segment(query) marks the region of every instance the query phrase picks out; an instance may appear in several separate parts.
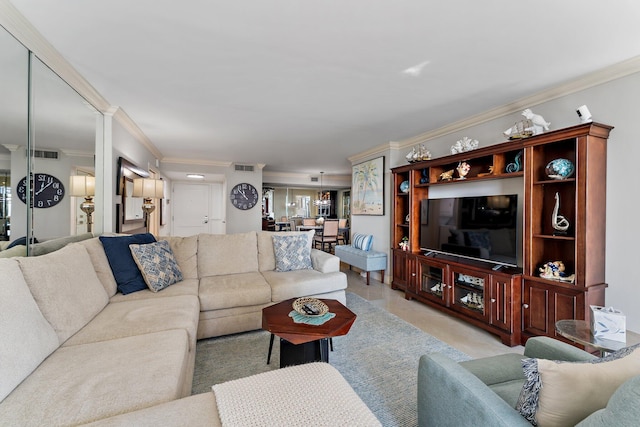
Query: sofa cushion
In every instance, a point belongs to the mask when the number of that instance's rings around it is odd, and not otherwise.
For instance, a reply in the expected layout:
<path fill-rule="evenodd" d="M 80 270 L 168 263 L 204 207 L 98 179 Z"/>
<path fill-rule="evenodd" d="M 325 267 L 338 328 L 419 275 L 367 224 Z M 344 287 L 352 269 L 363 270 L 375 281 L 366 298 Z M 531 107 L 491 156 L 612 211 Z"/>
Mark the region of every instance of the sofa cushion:
<path fill-rule="evenodd" d="M 287 272 L 266 271 L 262 273 L 270 286 L 271 292 L 271 301 L 278 302 L 291 298 L 314 295 L 343 290 L 347 288 L 347 279 L 345 274 L 341 272 L 325 273 L 321 273 L 316 270 L 299 270 Z"/>
<path fill-rule="evenodd" d="M 184 278 L 167 240 L 143 245 L 137 244 L 128 245 L 134 260 L 140 270 L 145 282 L 151 291 L 156 292 L 160 291 L 175 283 L 179 282 Z"/>
<path fill-rule="evenodd" d="M 89 232 L 85 233 L 79 234 L 56 238 L 38 243 L 31 246 L 30 252 L 30 256 L 39 256 L 56 251 L 71 243 L 83 241 L 92 238 L 93 234 Z"/>
<path fill-rule="evenodd" d="M 159 293 L 153 292 L 147 288 L 146 290 L 136 292 L 125 295 L 118 293 L 110 298 L 110 303 L 148 299 L 172 297 L 183 295 L 187 295 L 198 296 L 199 284 L 199 279 L 185 279 L 165 289 Z"/>
<path fill-rule="evenodd" d="M 156 241 L 153 235 L 149 233 L 144 233 L 127 236 L 100 236 L 99 238 L 102 244 L 110 266 L 116 281 L 118 289 L 121 293 L 126 294 L 146 289 L 148 288 L 141 273 L 131 254 L 129 247 L 130 244 L 141 244 L 152 243 Z"/>
<path fill-rule="evenodd" d="M 198 272 L 200 278 L 211 276 L 225 275 L 239 273 L 258 272 L 257 241 L 257 236 L 256 232 L 249 232 L 247 233 L 240 233 L 220 235 L 210 234 L 202 234 L 198 235 Z"/>
<path fill-rule="evenodd" d="M 222 276 L 213 276 L 203 277 L 200 281 L 200 311 L 215 310 L 235 307 L 252 306 L 267 303 L 271 301 L 271 289 L 269 285 L 261 274 L 256 272 L 234 274 Z"/>
<path fill-rule="evenodd" d="M 85 427 L 129 427 L 133 426 L 192 427 L 221 427 L 216 401 L 212 392 L 194 395 L 166 403 L 104 419 L 85 425 Z"/>
<path fill-rule="evenodd" d="M 273 235 L 273 243 L 276 262 L 276 271 L 283 272 L 296 270 L 313 269 L 310 255 L 311 249 L 308 243 L 307 236 L 303 235 L 291 236 L 287 236 Z"/>
<path fill-rule="evenodd" d="M 86 248 L 78 243 L 72 243 L 57 251 L 37 257 L 18 258 L 22 273 L 40 309 L 45 317 L 53 327 L 61 344 L 83 327 L 108 304 L 108 296 L 95 272 Z"/>
<path fill-rule="evenodd" d="M 117 292 L 117 284 L 104 250 L 103 246 L 98 237 L 89 239 L 79 242 L 79 244 L 85 247 L 89 255 L 95 271 L 99 279 L 106 291 L 109 297 L 113 297 Z"/>
<path fill-rule="evenodd" d="M 352 246 L 356 248 L 361 250 L 368 251 L 372 248 L 373 240 L 373 235 L 367 235 L 358 233 L 354 233 L 352 240 Z"/>
<path fill-rule="evenodd" d="M 564 362 L 542 359 L 523 359 L 524 373 L 527 379 L 522 389 L 518 402 L 517 408 L 527 420 L 542 427 L 575 425 L 595 411 L 605 407 L 611 396 L 619 386 L 629 379 L 640 374 L 640 344 L 617 351 L 601 359 L 596 359 L 590 362 Z"/>
<path fill-rule="evenodd" d="M 37 367 L 41 362 L 59 346 L 58 338 L 54 330 L 43 316 L 34 299 L 24 279 L 17 260 L 0 259 L 0 277 L 2 277 L 2 286 L 0 286 L 0 379 L 0 402 Z"/>
<path fill-rule="evenodd" d="M 174 297 L 182 295 L 192 295 L 196 297 L 198 296 L 198 289 L 200 286 L 200 281 L 197 279 L 186 279 L 181 282 L 179 282 L 165 289 L 161 292 L 153 292 L 148 288 L 143 291 L 140 291 L 125 295 L 118 293 L 111 297 L 109 301 L 110 303 L 126 301 L 136 301 L 146 299 L 165 298 Z"/>
<path fill-rule="evenodd" d="M 173 329 L 185 329 L 189 335 L 191 346 L 195 346 L 199 311 L 199 301 L 196 296 L 184 295 L 167 298 L 151 298 L 140 300 L 123 301 L 109 304 L 87 325 L 67 341 L 64 346 L 83 344 Z"/>
<path fill-rule="evenodd" d="M 0 404 L 0 424 L 15 426 L 19 425 L 48 426 L 77 425 L 175 400 L 181 397 L 185 382 L 192 373 L 188 368 L 188 338 L 185 330 L 176 329 L 166 331 L 81 345 L 62 347 L 53 353 Z"/>
<path fill-rule="evenodd" d="M 303 235 L 307 237 L 309 247 L 312 248 L 313 238 L 315 234 L 315 230 L 311 230 L 307 231 L 303 231 L 299 232 L 295 231 L 289 232 L 275 232 L 261 231 L 257 233 L 258 243 L 258 251 L 259 271 L 268 271 L 275 270 L 276 264 L 273 242 L 273 235 L 276 234 L 284 236 L 288 236 Z"/>
<path fill-rule="evenodd" d="M 188 236 L 189 237 L 171 236 L 159 237 L 159 240 L 165 240 L 169 242 L 172 251 L 177 261 L 184 279 L 194 279 L 198 278 L 197 261 L 198 235 Z"/>
<path fill-rule="evenodd" d="M 0 258 L 8 258 L 26 256 L 27 254 L 27 247 L 24 245 L 18 245 L 11 248 L 0 251 Z"/>

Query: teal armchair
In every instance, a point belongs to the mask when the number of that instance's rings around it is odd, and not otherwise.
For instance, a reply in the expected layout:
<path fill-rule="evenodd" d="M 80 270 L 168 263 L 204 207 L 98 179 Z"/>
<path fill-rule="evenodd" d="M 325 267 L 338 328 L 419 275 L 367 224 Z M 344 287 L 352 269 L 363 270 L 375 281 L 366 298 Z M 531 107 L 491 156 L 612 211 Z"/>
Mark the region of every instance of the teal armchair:
<path fill-rule="evenodd" d="M 545 337 L 535 337 L 527 340 L 524 355 L 507 354 L 458 363 L 441 354 L 424 355 L 420 359 L 418 375 L 418 423 L 420 427 L 435 426 L 474 426 L 483 425 L 511 427 L 532 425 L 514 409 L 525 380 L 521 363 L 522 358 L 538 358 L 569 361 L 590 361 L 596 357 L 564 342 Z M 636 377 L 619 388 L 610 400 L 608 407 L 593 414 L 582 422 L 583 426 L 610 425 L 623 425 L 631 410 L 636 412 L 631 419 L 640 420 L 640 410 L 636 404 L 622 412 L 624 402 L 631 398 L 639 402 L 639 394 L 640 377 Z M 602 423 L 598 420 L 608 420 Z"/>

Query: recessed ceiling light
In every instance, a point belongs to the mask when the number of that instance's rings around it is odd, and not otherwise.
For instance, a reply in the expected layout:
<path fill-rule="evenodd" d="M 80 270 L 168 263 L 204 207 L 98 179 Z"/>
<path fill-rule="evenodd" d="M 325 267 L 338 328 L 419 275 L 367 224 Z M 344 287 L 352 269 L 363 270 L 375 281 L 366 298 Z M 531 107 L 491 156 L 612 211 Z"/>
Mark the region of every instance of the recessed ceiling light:
<path fill-rule="evenodd" d="M 420 63 L 411 67 L 410 67 L 403 71 L 403 73 L 411 76 L 416 77 L 420 75 L 424 67 L 430 63 L 431 62 L 427 60 Z"/>
<path fill-rule="evenodd" d="M 194 179 L 204 179 L 204 175 L 200 174 L 199 174 L 189 173 L 191 174 L 187 174 L 187 178 Z"/>

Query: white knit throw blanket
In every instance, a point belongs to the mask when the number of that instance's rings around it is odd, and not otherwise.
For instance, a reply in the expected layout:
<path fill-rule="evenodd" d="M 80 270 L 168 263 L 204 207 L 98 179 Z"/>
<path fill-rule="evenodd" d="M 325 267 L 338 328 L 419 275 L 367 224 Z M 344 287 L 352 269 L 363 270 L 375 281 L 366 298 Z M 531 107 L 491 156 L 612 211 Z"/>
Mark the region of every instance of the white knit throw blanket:
<path fill-rule="evenodd" d="M 220 418 L 223 426 L 234 427 L 306 425 L 321 426 L 382 426 L 376 418 L 337 370 L 327 363 L 311 363 L 267 372 L 212 386 L 217 403 Z"/>

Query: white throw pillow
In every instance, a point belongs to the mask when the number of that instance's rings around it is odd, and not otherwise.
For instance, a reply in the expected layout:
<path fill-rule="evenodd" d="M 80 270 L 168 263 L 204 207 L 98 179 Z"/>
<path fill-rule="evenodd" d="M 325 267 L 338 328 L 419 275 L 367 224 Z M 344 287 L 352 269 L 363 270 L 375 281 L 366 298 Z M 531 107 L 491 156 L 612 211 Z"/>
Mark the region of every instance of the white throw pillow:
<path fill-rule="evenodd" d="M 523 359 L 523 365 L 526 381 L 521 392 L 516 409 L 531 423 L 540 427 L 557 426 L 573 426 L 594 412 L 605 407 L 611 396 L 624 382 L 640 373 L 640 344 L 620 350 L 602 359 L 596 359 L 590 362 L 567 362 L 539 359 Z"/>

